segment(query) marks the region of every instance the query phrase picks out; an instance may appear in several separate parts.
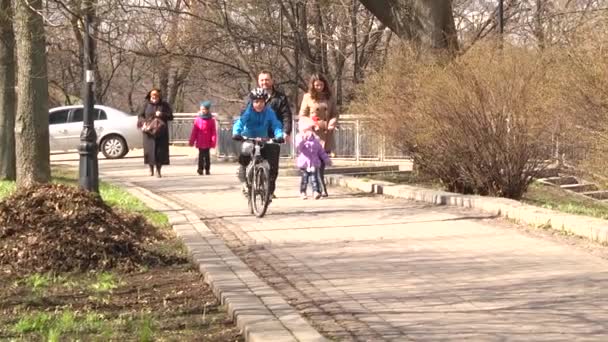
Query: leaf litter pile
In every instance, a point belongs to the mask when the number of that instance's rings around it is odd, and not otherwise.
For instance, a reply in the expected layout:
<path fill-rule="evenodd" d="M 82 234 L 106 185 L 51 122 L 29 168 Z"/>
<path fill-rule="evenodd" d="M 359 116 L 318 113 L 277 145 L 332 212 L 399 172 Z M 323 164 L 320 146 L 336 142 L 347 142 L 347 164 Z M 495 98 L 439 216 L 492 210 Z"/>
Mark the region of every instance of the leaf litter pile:
<path fill-rule="evenodd" d="M 145 220 L 143 216 L 119 211 L 107 206 L 98 195 L 68 185 L 46 184 L 20 189 L 0 203 L 0 266 L 7 266 L 16 274 L 28 274 L 38 272 L 82 272 L 114 269 L 124 271 L 133 271 L 145 266 L 165 265 L 183 261 L 179 257 L 157 252 L 151 246 L 155 243 L 169 238 Z"/>

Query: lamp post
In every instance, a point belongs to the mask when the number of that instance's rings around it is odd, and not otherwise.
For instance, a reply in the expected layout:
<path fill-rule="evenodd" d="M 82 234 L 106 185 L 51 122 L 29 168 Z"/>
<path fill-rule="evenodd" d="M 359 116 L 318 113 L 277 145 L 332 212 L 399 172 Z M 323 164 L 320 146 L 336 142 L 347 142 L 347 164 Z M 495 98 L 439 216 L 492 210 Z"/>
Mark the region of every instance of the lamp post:
<path fill-rule="evenodd" d="M 94 74 L 91 69 L 93 64 L 94 57 L 93 44 L 93 40 L 91 36 L 91 22 L 92 4 L 91 0 L 84 0 L 84 45 L 83 62 L 84 76 L 82 94 L 84 100 L 83 117 L 83 128 L 80 137 L 79 153 L 80 157 L 79 162 L 79 183 L 81 188 L 98 193 L 99 191 L 98 162 L 97 156 L 98 150 L 96 141 L 97 137 L 94 127 L 94 120 L 93 116 L 94 110 L 93 86 L 94 78 Z"/>

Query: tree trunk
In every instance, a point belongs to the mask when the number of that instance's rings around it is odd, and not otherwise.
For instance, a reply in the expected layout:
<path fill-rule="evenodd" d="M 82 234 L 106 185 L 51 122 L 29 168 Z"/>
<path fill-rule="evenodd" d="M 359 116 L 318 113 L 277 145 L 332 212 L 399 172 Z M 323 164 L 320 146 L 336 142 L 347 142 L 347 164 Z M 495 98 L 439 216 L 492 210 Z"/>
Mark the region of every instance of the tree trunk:
<path fill-rule="evenodd" d="M 382 1 L 374 0 L 360 0 L 363 5 L 383 23 L 387 25 L 393 32 L 402 39 L 409 40 L 421 49 L 429 49 L 434 52 L 443 51 L 454 52 L 458 50 L 458 44 L 457 37 L 452 10 L 452 0 L 386 0 Z"/>
<path fill-rule="evenodd" d="M 359 62 L 358 37 L 358 28 L 357 19 L 359 4 L 358 0 L 352 0 L 350 20 L 353 42 L 352 41 L 353 51 L 353 83 L 358 85 L 359 81 Z"/>
<path fill-rule="evenodd" d="M 315 0 L 312 5 L 311 16 L 311 23 L 314 30 L 314 37 L 315 55 L 314 57 L 316 65 L 315 71 L 330 77 L 328 57 L 327 49 L 328 51 L 326 32 L 324 25 L 323 14 L 319 0 Z"/>
<path fill-rule="evenodd" d="M 193 64 L 191 59 L 185 60 L 181 59 L 180 62 L 180 66 L 174 69 L 171 75 L 171 79 L 169 85 L 169 89 L 168 93 L 167 100 L 170 104 L 175 112 L 181 112 L 184 107 L 183 98 L 184 86 L 191 72 Z"/>
<path fill-rule="evenodd" d="M 127 63 L 128 69 L 128 79 L 129 83 L 127 94 L 127 98 L 129 109 L 131 113 L 135 113 L 141 108 L 137 108 L 139 107 L 143 101 L 139 101 L 135 102 L 133 98 L 134 93 L 136 88 L 142 80 L 145 74 L 138 72 L 138 68 L 141 67 L 141 69 L 146 69 L 146 65 L 143 64 L 139 66 L 137 64 L 138 58 L 134 56 L 129 59 Z"/>
<path fill-rule="evenodd" d="M 298 47 L 301 69 L 300 73 L 302 74 L 309 75 L 317 71 L 317 62 L 313 53 L 308 36 L 309 29 L 307 8 L 305 2 L 297 1 L 295 5 L 295 26 L 293 26 L 295 43 Z"/>
<path fill-rule="evenodd" d="M 536 0 L 536 11 L 534 17 L 534 24 L 535 24 L 533 32 L 537 40 L 537 43 L 540 50 L 544 49 L 546 45 L 546 40 L 544 24 L 544 13 L 545 5 L 544 0 Z"/>
<path fill-rule="evenodd" d="M 17 180 L 18 186 L 26 186 L 38 183 L 44 183 L 50 180 L 48 100 L 47 61 L 46 63 L 44 24 L 40 14 L 42 7 L 42 0 L 32 0 L 28 1 L 16 1 L 15 20 L 16 42 L 18 67 L 17 78 L 18 89 L 17 94 L 17 106 L 15 131 L 17 163 Z"/>
<path fill-rule="evenodd" d="M 11 0 L 0 0 L 0 10 L 3 14 L 0 18 L 0 180 L 16 180 L 15 137 L 14 132 L 15 120 L 15 71 L 14 50 L 15 40 L 12 22 L 12 15 Z"/>
<path fill-rule="evenodd" d="M 159 79 L 157 88 L 161 91 L 162 96 L 165 101 L 167 101 L 167 97 L 169 86 L 169 70 L 171 66 L 170 62 L 165 58 L 158 58 L 159 62 L 157 64 L 157 74 Z"/>

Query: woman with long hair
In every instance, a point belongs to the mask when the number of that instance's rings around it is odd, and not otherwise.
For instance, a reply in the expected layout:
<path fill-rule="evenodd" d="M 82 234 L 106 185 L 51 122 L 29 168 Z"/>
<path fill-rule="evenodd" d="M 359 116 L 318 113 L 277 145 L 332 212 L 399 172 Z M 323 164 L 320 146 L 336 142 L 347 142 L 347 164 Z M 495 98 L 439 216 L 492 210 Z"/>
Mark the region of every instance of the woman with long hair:
<path fill-rule="evenodd" d="M 315 132 L 318 136 L 325 151 L 330 156 L 334 147 L 334 130 L 336 129 L 338 117 L 339 116 L 336 103 L 333 97 L 327 80 L 323 75 L 316 73 L 311 76 L 308 87 L 308 91 L 303 97 L 300 108 L 299 117 L 308 117 L 316 122 L 315 128 Z M 328 195 L 324 177 L 325 165 L 323 162 L 319 170 L 319 175 L 323 188 L 323 197 L 329 196 Z"/>

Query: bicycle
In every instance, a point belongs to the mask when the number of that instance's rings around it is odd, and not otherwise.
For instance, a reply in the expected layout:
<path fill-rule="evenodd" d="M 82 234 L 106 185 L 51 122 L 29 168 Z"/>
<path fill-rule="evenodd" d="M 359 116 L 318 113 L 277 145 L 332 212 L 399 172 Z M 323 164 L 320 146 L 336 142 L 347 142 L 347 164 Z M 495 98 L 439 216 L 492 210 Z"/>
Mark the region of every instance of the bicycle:
<path fill-rule="evenodd" d="M 267 210 L 270 200 L 271 195 L 269 191 L 270 175 L 270 166 L 267 160 L 263 158 L 261 151 L 264 145 L 271 143 L 279 143 L 274 140 L 269 138 L 251 138 L 243 137 L 243 143 L 249 142 L 253 143 L 253 147 L 250 152 L 251 160 L 245 169 L 248 204 L 250 212 L 259 218 L 263 217 Z"/>

